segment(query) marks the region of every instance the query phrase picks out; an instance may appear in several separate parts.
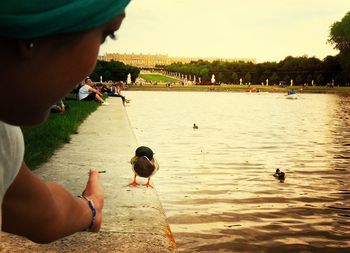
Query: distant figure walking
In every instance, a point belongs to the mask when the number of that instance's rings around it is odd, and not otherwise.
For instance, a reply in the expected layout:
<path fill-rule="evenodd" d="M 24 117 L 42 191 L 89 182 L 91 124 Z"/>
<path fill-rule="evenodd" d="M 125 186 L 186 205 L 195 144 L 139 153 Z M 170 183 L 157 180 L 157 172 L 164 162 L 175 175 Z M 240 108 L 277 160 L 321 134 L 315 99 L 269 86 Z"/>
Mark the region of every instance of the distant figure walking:
<path fill-rule="evenodd" d="M 198 127 L 194 122 L 193 127 L 193 129 L 198 129 Z"/>

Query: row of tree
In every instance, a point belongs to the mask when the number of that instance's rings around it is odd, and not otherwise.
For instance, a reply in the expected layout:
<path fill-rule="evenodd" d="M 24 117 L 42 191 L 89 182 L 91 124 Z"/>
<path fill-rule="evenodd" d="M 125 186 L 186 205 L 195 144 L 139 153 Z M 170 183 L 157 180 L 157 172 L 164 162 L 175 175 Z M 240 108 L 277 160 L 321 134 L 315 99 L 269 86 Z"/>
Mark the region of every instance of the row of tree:
<path fill-rule="evenodd" d="M 129 65 L 127 65 L 121 62 L 117 61 L 102 61 L 98 60 L 95 68 L 93 72 L 91 73 L 90 78 L 95 82 L 99 82 L 102 75 L 102 77 L 103 81 L 109 81 L 109 80 L 114 82 L 121 81 L 126 82 L 128 74 L 130 73 L 132 82 L 136 82 L 135 81 L 138 76 L 140 72 L 140 69 L 136 67 Z"/>
<path fill-rule="evenodd" d="M 226 83 L 240 83 L 240 78 L 245 83 L 266 83 L 267 78 L 270 84 L 277 84 L 282 81 L 289 83 L 291 79 L 296 84 L 312 83 L 321 85 L 334 82 L 344 84 L 349 80 L 343 75 L 341 66 L 338 57 L 328 56 L 322 61 L 314 57 L 310 58 L 306 56 L 300 57 L 295 57 L 289 56 L 278 63 L 274 62 L 268 62 L 256 64 L 241 62 L 225 62 L 215 61 L 211 63 L 207 61 L 196 61 L 188 64 L 176 63 L 163 67 L 169 74 L 179 73 L 193 77 L 195 76 L 205 82 L 209 82 L 213 73 L 217 82 Z"/>

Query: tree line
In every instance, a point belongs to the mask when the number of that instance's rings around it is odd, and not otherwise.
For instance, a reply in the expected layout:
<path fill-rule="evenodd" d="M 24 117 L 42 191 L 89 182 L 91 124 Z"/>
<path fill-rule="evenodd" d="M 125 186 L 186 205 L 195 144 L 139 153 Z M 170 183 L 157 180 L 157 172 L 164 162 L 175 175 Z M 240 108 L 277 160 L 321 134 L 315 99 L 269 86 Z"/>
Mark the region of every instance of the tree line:
<path fill-rule="evenodd" d="M 128 74 L 130 73 L 132 82 L 136 82 L 135 81 L 138 76 L 140 72 L 140 69 L 136 67 L 129 65 L 127 65 L 121 62 L 112 60 L 113 61 L 104 61 L 98 60 L 96 64 L 96 66 L 94 70 L 91 74 L 90 76 L 91 80 L 95 82 L 99 82 L 100 80 L 101 75 L 104 82 L 105 81 L 111 81 L 115 82 L 120 81 L 126 82 Z"/>
<path fill-rule="evenodd" d="M 194 61 L 188 64 L 176 63 L 163 67 L 169 74 L 180 73 L 189 76 L 193 79 L 195 75 L 198 81 L 199 76 L 202 82 L 210 82 L 211 77 L 214 73 L 217 82 L 224 83 L 231 83 L 238 84 L 242 79 L 242 83 L 251 83 L 258 84 L 262 83 L 277 84 L 281 82 L 289 83 L 291 79 L 296 84 L 313 84 L 322 85 L 333 82 L 346 84 L 347 80 L 343 75 L 341 66 L 337 57 L 332 56 L 328 56 L 322 61 L 314 57 L 309 58 L 308 56 L 296 57 L 289 56 L 279 62 L 266 62 L 257 64 L 242 62 L 227 62 L 215 61 L 211 63 L 207 61 Z"/>

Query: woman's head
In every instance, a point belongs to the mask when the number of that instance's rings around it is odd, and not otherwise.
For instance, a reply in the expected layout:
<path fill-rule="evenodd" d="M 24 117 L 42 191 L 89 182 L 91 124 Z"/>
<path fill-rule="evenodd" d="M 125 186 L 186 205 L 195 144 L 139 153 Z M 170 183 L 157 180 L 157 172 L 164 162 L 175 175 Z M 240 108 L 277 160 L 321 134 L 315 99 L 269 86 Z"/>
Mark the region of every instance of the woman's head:
<path fill-rule="evenodd" d="M 125 16 L 124 9 L 129 0 L 106 0 L 102 1 L 94 0 L 72 0 L 50 1 L 38 0 L 34 1 L 22 0 L 5 0 L 0 2 L 0 54 L 2 58 L 0 69 L 4 72 L 0 74 L 0 85 L 6 85 L 7 96 L 0 101 L 0 120 L 17 125 L 30 125 L 39 123 L 44 120 L 47 114 L 49 107 L 70 91 L 73 87 L 91 73 L 95 65 L 99 48 L 107 36 L 118 30 Z M 57 16 L 57 12 L 61 12 L 61 17 L 54 22 L 60 23 L 55 26 L 47 25 L 44 18 L 50 13 Z M 37 15 L 44 17 L 41 26 L 34 22 L 30 22 L 24 18 L 26 7 L 28 12 L 26 16 Z M 73 6 L 77 7 L 74 13 L 81 18 L 80 24 L 77 18 L 72 18 L 67 14 L 72 12 Z M 89 11 L 92 21 L 90 22 L 87 16 L 79 13 Z M 19 18 L 17 24 L 14 20 L 16 15 L 23 16 Z M 34 31 L 24 32 L 25 28 L 30 29 L 31 25 Z M 37 4 L 38 12 L 34 11 Z M 100 9 L 100 5 L 107 9 Z M 70 11 L 63 11 L 65 7 Z M 9 23 L 13 27 L 13 34 Z"/>
<path fill-rule="evenodd" d="M 2 0 L 0 3 L 0 36 L 3 37 L 21 39 L 31 39 L 49 36 L 59 34 L 63 34 L 80 32 L 92 29 L 100 26 L 108 22 L 117 16 L 123 13 L 130 0 L 49 0 Z"/>

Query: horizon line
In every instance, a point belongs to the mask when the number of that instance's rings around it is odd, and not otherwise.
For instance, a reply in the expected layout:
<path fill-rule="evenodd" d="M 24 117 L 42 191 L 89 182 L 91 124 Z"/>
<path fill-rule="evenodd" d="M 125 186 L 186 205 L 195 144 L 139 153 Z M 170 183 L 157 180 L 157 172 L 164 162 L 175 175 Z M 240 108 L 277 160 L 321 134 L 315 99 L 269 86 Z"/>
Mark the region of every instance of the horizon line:
<path fill-rule="evenodd" d="M 135 52 L 129 53 L 125 53 L 127 52 L 122 53 L 118 52 L 119 53 L 112 53 L 109 52 L 99 55 L 99 57 L 109 55 L 136 55 L 155 56 L 164 56 L 172 58 L 187 58 L 200 60 L 211 59 L 211 60 L 215 59 L 220 60 L 220 59 L 229 60 L 235 59 L 236 60 L 242 59 L 243 60 L 251 60 L 256 61 L 256 58 L 252 57 L 228 57 L 210 56 L 199 56 L 201 57 L 195 56 L 174 56 L 169 54 L 153 53 L 133 53 Z"/>

